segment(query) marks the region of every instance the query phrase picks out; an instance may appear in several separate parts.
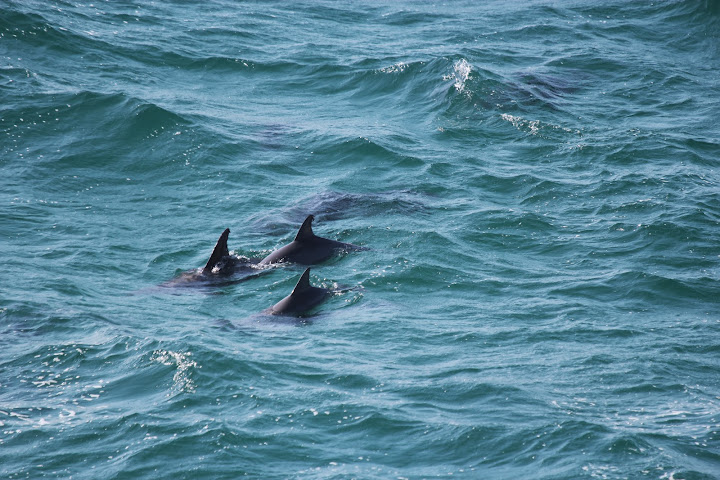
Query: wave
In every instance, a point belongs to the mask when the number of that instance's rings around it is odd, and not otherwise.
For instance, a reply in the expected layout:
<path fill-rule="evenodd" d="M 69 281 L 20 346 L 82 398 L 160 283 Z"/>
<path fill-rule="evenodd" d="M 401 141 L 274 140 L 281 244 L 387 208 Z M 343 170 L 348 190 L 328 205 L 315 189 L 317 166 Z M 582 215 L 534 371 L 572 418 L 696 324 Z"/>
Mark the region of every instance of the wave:
<path fill-rule="evenodd" d="M 165 168 L 177 160 L 178 144 L 184 144 L 190 152 L 195 141 L 193 133 L 194 123 L 164 107 L 120 93 L 110 93 L 83 90 L 76 92 L 42 94 L 20 104 L 7 105 L 3 113 L 4 121 L 0 126 L 29 146 L 17 155 L 28 159 L 20 178 L 37 177 L 41 171 L 51 190 L 55 188 L 54 180 L 65 175 L 77 175 L 79 168 L 106 172 L 108 165 L 118 166 L 115 172 L 119 177 L 125 170 L 125 175 L 115 181 L 124 181 L 134 172 Z M 159 164 L 148 163 L 135 155 L 135 146 L 142 142 L 147 148 L 157 151 L 163 159 Z M 54 139 L 52 143 L 53 152 L 48 151 L 49 138 Z M 87 188 L 97 186 L 90 182 Z"/>
<path fill-rule="evenodd" d="M 67 28 L 55 26 L 44 15 L 34 12 L 23 13 L 17 9 L 8 9 L 0 19 L 0 30 L 18 39 L 21 44 L 51 52 L 62 54 L 80 54 L 93 42 L 88 42 L 88 36 L 78 34 Z"/>

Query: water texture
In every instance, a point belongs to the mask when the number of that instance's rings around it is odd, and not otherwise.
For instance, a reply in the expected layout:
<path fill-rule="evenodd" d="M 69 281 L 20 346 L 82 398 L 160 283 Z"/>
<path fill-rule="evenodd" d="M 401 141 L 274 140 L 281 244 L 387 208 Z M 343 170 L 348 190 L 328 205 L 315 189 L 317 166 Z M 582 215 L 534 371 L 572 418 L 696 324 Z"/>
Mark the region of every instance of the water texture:
<path fill-rule="evenodd" d="M 720 479 L 720 5 L 717 1 L 605 2 L 312 2 L 0 0 L 0 478 L 257 479 L 585 478 Z M 271 319 L 260 313 L 290 292 L 304 268 L 282 265 L 240 282 L 198 287 L 168 287 L 166 282 L 204 264 L 222 230 L 231 228 L 230 248 L 239 256 L 259 258 L 290 241 L 307 214 L 314 214 L 316 234 L 370 248 L 338 256 L 312 269 L 312 284 L 342 290 L 303 321 Z"/>

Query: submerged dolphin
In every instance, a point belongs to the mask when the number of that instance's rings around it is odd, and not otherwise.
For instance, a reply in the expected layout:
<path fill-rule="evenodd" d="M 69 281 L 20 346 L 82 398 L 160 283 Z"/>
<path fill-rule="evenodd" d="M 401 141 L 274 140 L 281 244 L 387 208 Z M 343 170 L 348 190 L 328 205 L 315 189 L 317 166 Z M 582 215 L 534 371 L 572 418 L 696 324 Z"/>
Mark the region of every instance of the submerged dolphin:
<path fill-rule="evenodd" d="M 219 283 L 232 282 L 231 276 L 240 273 L 252 273 L 258 271 L 255 267 L 259 261 L 230 255 L 227 243 L 230 232 L 230 228 L 226 228 L 220 236 L 206 265 L 201 269 L 197 269 L 185 272 L 178 277 L 164 284 L 164 286 L 176 286 L 184 284 L 201 283 Z"/>
<path fill-rule="evenodd" d="M 273 252 L 259 262 L 259 265 L 267 265 L 282 262 L 290 262 L 308 265 L 316 264 L 328 259 L 336 252 L 342 250 L 366 250 L 366 248 L 321 237 L 315 235 L 312 229 L 313 215 L 309 215 L 305 220 L 299 230 L 293 242 Z"/>
<path fill-rule="evenodd" d="M 311 286 L 309 279 L 310 268 L 307 268 L 296 285 L 291 293 L 273 306 L 264 312 L 274 315 L 298 316 L 312 309 L 320 304 L 328 297 L 332 294 L 332 290 Z"/>

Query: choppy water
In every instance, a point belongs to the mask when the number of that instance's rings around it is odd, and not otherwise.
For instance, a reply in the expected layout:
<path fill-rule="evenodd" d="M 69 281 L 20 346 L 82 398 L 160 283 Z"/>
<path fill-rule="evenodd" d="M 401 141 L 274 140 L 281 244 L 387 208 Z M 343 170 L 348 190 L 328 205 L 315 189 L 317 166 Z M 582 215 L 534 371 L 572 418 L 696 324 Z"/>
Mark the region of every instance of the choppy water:
<path fill-rule="evenodd" d="M 720 479 L 720 6 L 717 2 L 517 2 L 385 3 L 296 2 L 4 1 L 0 7 L 0 248 L 3 270 L 0 297 L 0 475 L 4 478 L 361 478 Z M 313 269 L 313 284 L 353 288 L 329 300 L 306 323 L 272 321 L 258 313 L 289 293 L 303 268 L 287 265 L 241 283 L 201 288 L 158 288 L 185 270 L 203 266 L 223 228 L 231 228 L 230 247 L 239 255 L 259 258 L 289 241 L 308 213 L 316 214 L 315 233 L 372 249 L 342 255 Z"/>

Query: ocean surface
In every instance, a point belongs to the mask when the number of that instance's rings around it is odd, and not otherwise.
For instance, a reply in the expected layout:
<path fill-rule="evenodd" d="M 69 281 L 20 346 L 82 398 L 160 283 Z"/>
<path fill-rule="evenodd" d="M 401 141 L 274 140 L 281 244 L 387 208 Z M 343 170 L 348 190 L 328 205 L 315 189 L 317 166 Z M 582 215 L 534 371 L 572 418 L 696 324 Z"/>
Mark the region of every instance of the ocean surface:
<path fill-rule="evenodd" d="M 0 478 L 100 479 L 518 479 L 720 479 L 720 2 L 714 1 L 604 2 L 440 2 L 0 0 Z M 311 314 L 299 319 L 262 314 L 291 291 L 305 267 L 284 264 L 235 281 L 207 285 L 176 282 L 183 272 L 204 266 L 222 230 L 230 228 L 230 249 L 240 256 L 259 259 L 292 240 L 304 218 L 313 213 L 316 234 L 368 248 L 338 255 L 311 270 L 311 283 L 339 291 Z"/>

